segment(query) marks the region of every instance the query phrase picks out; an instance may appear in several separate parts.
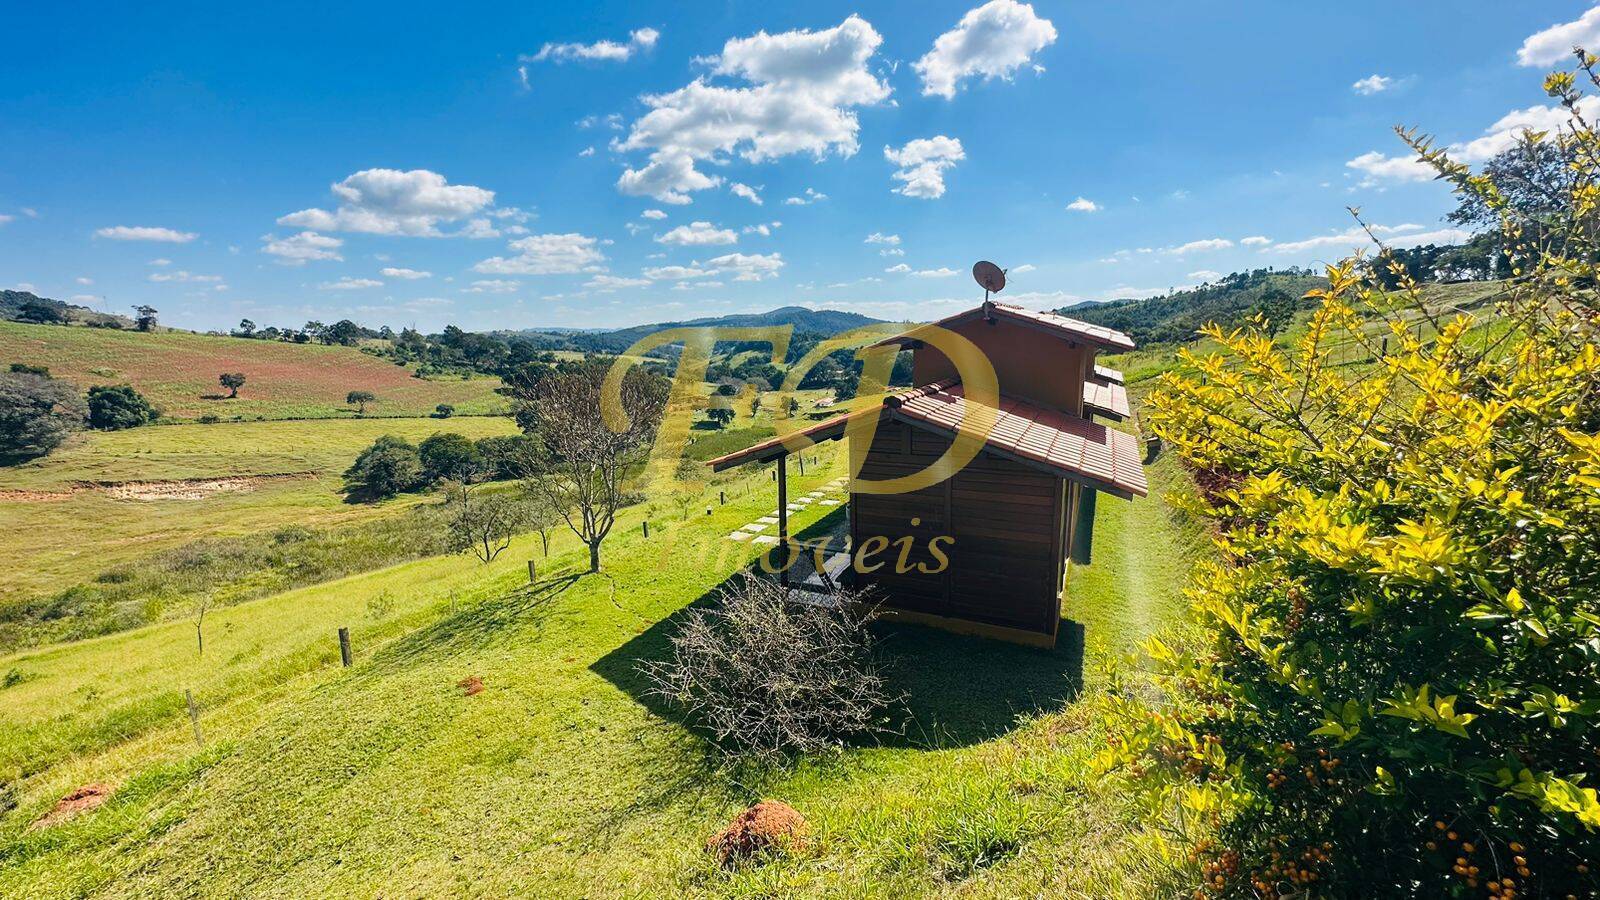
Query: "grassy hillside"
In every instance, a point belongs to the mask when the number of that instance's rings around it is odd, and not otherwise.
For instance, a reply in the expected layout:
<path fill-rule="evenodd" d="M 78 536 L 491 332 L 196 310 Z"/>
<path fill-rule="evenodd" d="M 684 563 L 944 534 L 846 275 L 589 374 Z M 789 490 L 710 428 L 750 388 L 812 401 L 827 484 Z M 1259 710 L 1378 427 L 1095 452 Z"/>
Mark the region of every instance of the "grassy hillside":
<path fill-rule="evenodd" d="M 461 414 L 483 414 L 504 409 L 505 400 L 493 392 L 500 380 L 492 378 L 429 380 L 413 378 L 407 370 L 352 348 L 262 341 L 179 332 L 150 333 L 0 322 L 0 364 L 23 363 L 48 366 L 53 375 L 69 379 L 84 389 L 92 385 L 129 383 L 150 398 L 168 417 L 193 420 L 203 416 L 279 419 L 352 416 L 352 409 L 343 402 L 350 390 L 369 390 L 380 399 L 367 410 L 373 416 L 419 416 L 432 413 L 437 404 L 449 403 Z M 238 398 L 227 401 L 217 379 L 222 372 L 243 372 L 248 379 Z"/>
<path fill-rule="evenodd" d="M 182 425 L 80 434 L 50 457 L 0 470 L 0 556 L 28 564 L 11 567 L 0 585 L 0 603 L 78 583 L 113 565 L 202 537 L 266 532 L 285 525 L 325 525 L 379 515 L 413 501 L 405 498 L 378 505 L 347 505 L 339 493 L 340 474 L 378 435 L 395 434 L 417 441 L 439 430 L 475 438 L 516 432 L 507 418 L 459 417 L 448 420 L 416 419 L 221 423 L 212 425 Z"/>
<path fill-rule="evenodd" d="M 561 535 L 539 585 L 526 586 L 526 539 L 489 567 L 462 556 L 425 560 L 219 611 L 207 624 L 207 653 L 195 655 L 193 625 L 180 622 L 0 660 L 0 670 L 17 672 L 0 708 L 0 727 L 13 737 L 0 752 L 0 777 L 21 772 L 18 809 L 0 818 L 0 896 L 734 896 L 1150 896 L 1158 868 L 1125 804 L 1090 778 L 1086 761 L 1104 739 L 1096 718 L 1072 702 L 1083 662 L 1074 640 L 1049 653 L 905 626 L 885 631 L 897 688 L 907 694 L 905 736 L 754 779 L 709 766 L 700 739 L 644 692 L 635 665 L 660 655 L 675 615 L 749 560 L 753 548 L 725 540 L 725 533 L 772 508 L 771 482 L 755 470 L 727 505 L 639 535 L 640 506 L 629 510 L 607 550 L 607 574 L 575 577 L 583 559 L 570 535 Z M 1095 566 L 1074 573 L 1069 616 L 1087 626 L 1091 658 L 1121 649 L 1182 605 L 1169 568 L 1181 565 L 1196 533 L 1154 501 L 1100 504 Z M 795 860 L 729 874 L 709 866 L 702 842 L 745 804 L 764 796 L 788 799 L 810 819 L 817 840 Z M 60 826 L 34 830 L 28 824 L 74 787 L 99 780 L 117 790 L 110 804 Z M 341 671 L 332 635 L 339 624 L 354 627 L 357 667 Z M 197 748 L 183 711 L 183 690 L 197 692 L 206 744 Z M 795 481 L 803 491 L 842 472 L 835 444 L 828 464 Z M 367 599 L 386 590 L 396 603 L 385 619 L 365 614 Z M 477 674 L 485 692 L 465 698 L 455 683 Z M 1158 489 L 1174 477 L 1166 461 L 1155 470 Z"/>

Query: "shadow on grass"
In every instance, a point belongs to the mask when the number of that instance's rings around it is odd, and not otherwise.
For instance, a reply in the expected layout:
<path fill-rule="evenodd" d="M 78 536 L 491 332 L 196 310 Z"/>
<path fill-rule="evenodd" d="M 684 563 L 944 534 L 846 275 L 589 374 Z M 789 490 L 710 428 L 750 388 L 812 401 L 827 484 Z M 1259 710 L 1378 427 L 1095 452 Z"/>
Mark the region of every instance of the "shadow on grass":
<path fill-rule="evenodd" d="M 1063 620 L 1056 648 L 1047 651 L 902 623 L 880 622 L 872 627 L 879 640 L 890 694 L 901 696 L 899 732 L 880 736 L 882 745 L 928 749 L 964 746 L 989 740 L 1012 730 L 1020 717 L 1059 709 L 1076 697 L 1082 685 L 1083 626 Z M 656 714 L 675 721 L 683 719 L 680 710 L 651 692 L 651 682 L 640 670 L 643 664 L 664 662 L 672 656 L 671 638 L 691 611 L 712 605 L 720 590 L 720 585 L 597 661 L 589 668 Z M 805 532 L 825 533 L 825 519 Z"/>
<path fill-rule="evenodd" d="M 371 659 L 372 669 L 404 667 L 436 654 L 484 645 L 532 626 L 536 628 L 543 621 L 552 602 L 580 579 L 580 575 L 573 573 L 549 577 L 501 595 L 465 604 L 454 612 L 375 651 Z"/>

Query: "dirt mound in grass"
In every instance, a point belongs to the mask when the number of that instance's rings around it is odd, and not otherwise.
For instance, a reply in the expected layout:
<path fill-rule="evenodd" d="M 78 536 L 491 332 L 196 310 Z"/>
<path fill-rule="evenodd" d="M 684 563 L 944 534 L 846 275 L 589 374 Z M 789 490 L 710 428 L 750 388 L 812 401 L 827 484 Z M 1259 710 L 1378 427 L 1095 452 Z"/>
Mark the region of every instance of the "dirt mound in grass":
<path fill-rule="evenodd" d="M 750 807 L 739 815 L 721 832 L 708 842 L 707 849 L 717 855 L 722 865 L 727 866 L 767 853 L 779 853 L 802 846 L 806 827 L 804 817 L 791 806 L 781 801 L 765 800 Z"/>
<path fill-rule="evenodd" d="M 93 783 L 78 788 L 64 797 L 48 812 L 33 823 L 33 828 L 46 828 L 62 823 L 84 812 L 97 808 L 110 798 L 112 791 L 109 785 L 102 783 Z"/>
<path fill-rule="evenodd" d="M 484 684 L 480 676 L 471 676 L 458 682 L 456 686 L 462 690 L 464 696 L 470 697 L 482 692 L 484 689 Z"/>

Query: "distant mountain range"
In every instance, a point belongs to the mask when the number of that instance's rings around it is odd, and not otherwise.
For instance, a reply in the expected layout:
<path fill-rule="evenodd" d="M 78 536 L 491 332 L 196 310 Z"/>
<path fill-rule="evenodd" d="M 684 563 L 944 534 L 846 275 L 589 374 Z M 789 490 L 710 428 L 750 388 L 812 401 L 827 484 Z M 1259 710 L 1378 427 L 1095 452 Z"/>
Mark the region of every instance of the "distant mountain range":
<path fill-rule="evenodd" d="M 606 353 L 620 353 L 645 336 L 667 328 L 690 327 L 751 327 L 792 326 L 798 333 L 818 333 L 830 336 L 847 330 L 883 321 L 856 313 L 832 310 L 815 310 L 799 306 L 785 306 L 761 313 L 737 314 L 680 321 L 648 324 L 608 331 L 561 328 L 534 328 L 511 332 L 496 332 L 508 336 L 514 335 L 532 338 L 549 338 L 582 350 Z"/>

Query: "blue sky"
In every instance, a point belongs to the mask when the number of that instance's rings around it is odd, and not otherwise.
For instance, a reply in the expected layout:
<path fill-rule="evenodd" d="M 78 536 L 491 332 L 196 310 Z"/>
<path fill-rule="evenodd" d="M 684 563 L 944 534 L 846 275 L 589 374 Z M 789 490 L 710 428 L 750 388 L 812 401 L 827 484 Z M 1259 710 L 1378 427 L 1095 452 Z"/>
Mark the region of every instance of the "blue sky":
<path fill-rule="evenodd" d="M 280 4 L 244 13 L 229 5 L 30 4 L 7 11 L 7 63 L 0 85 L 0 283 L 116 312 L 149 302 L 169 324 L 200 329 L 352 318 L 373 325 L 486 328 L 622 325 L 798 304 L 853 309 L 886 318 L 933 318 L 981 296 L 965 271 L 980 257 L 1013 268 L 1007 298 L 1036 307 L 1157 292 L 1247 267 L 1328 262 L 1350 249 L 1348 204 L 1397 243 L 1450 240 L 1448 193 L 1408 161 L 1389 127 L 1415 124 L 1477 161 L 1504 147 L 1516 129 L 1554 121 L 1538 81 L 1575 40 L 1600 48 L 1600 10 L 1578 2 L 1107 4 L 970 0 L 914 3 Z"/>

